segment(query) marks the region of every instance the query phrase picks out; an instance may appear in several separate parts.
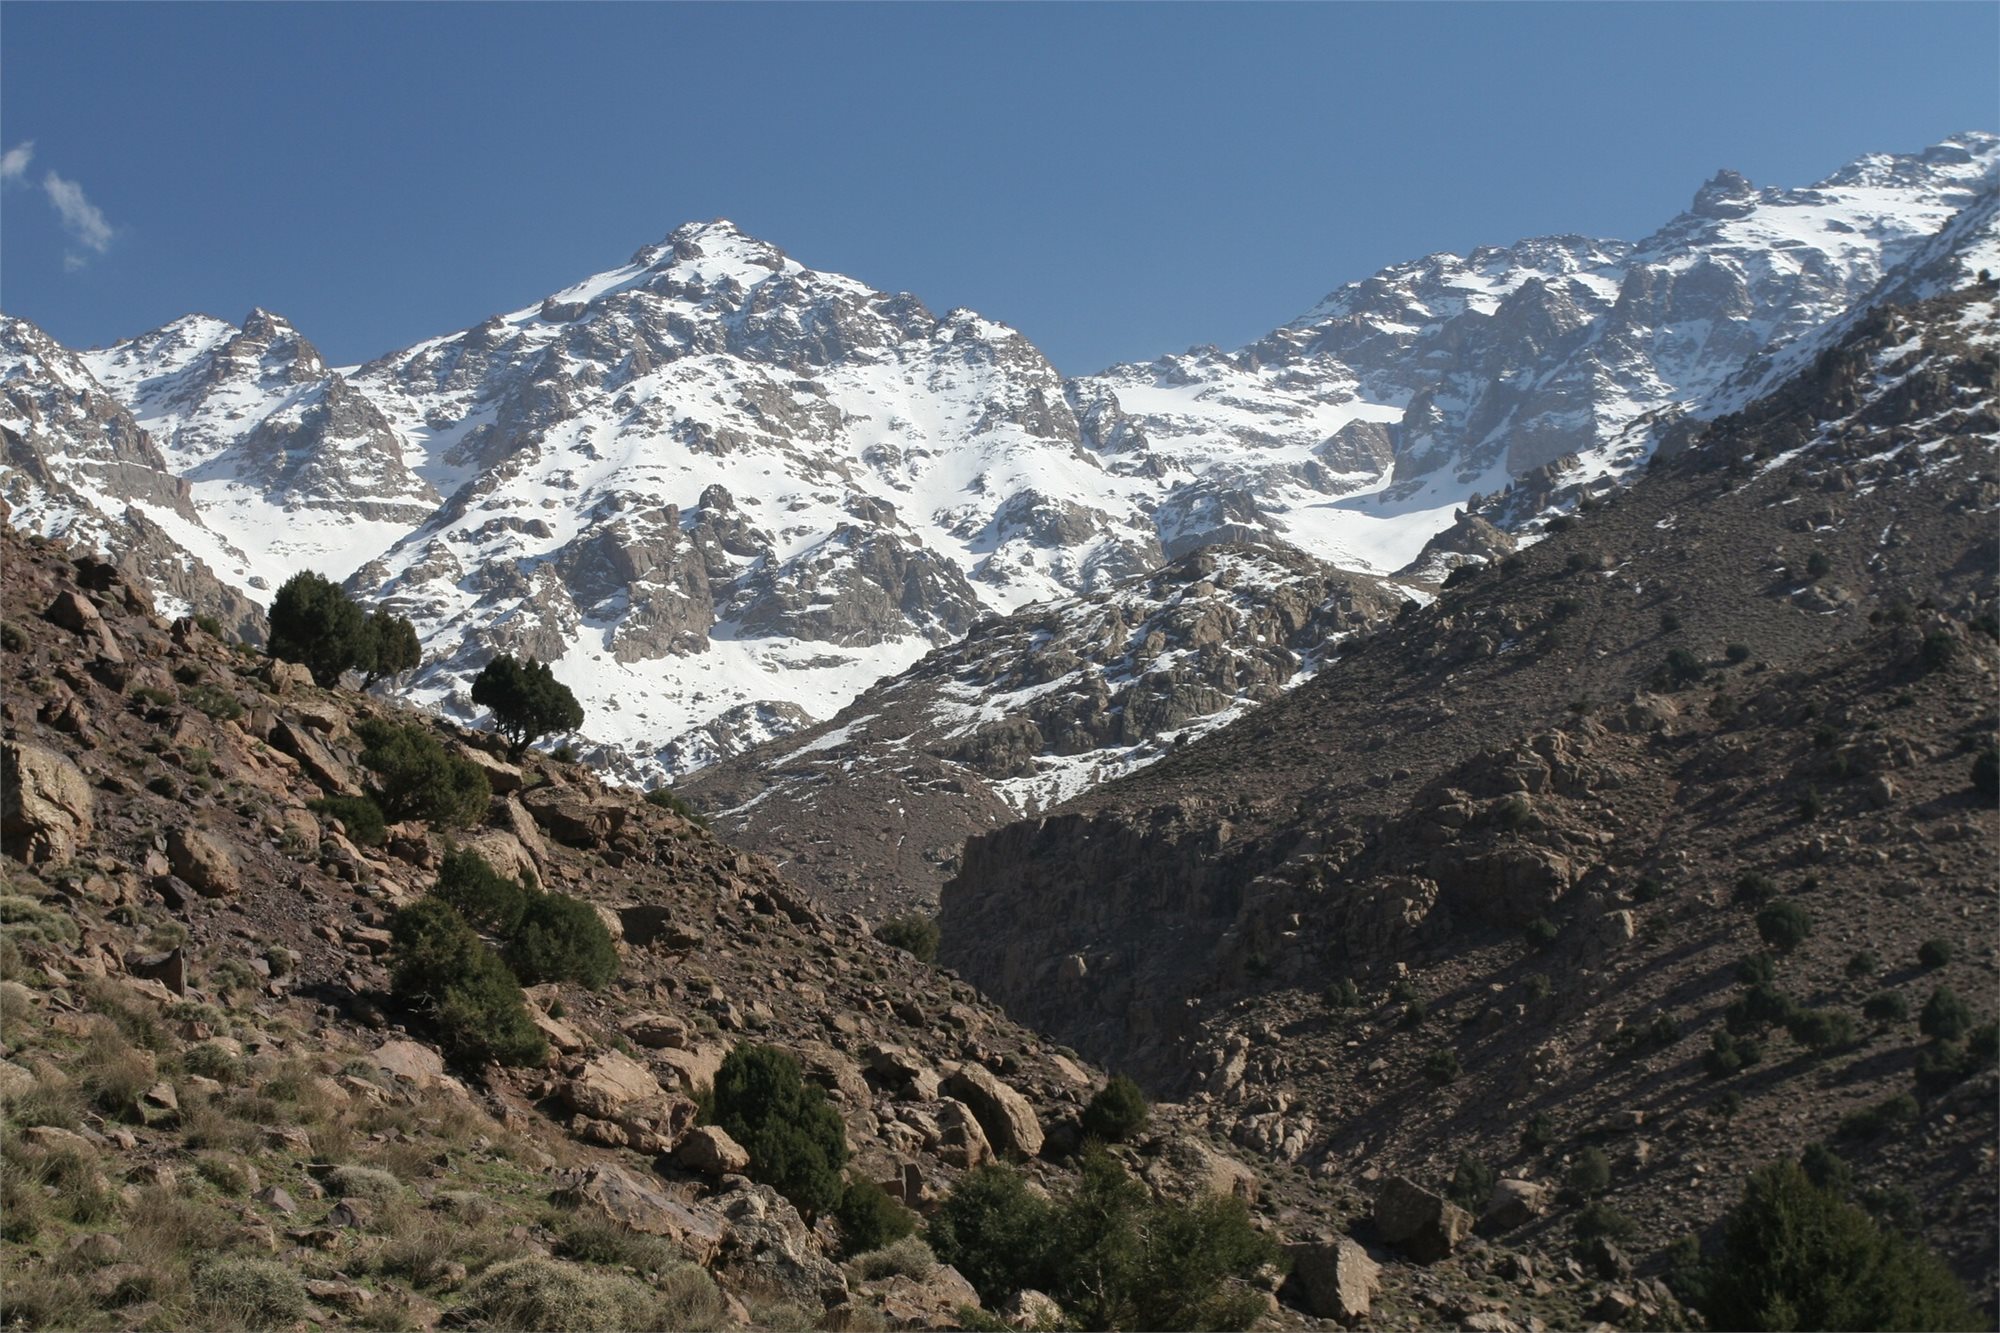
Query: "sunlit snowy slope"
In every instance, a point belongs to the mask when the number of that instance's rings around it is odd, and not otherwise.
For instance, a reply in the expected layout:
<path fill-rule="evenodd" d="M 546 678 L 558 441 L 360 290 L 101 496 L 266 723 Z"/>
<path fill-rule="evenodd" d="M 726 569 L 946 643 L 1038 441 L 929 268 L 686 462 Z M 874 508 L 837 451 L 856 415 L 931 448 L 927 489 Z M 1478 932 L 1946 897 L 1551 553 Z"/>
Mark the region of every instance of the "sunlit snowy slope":
<path fill-rule="evenodd" d="M 150 549 L 196 558 L 226 590 L 262 602 L 291 571 L 313 567 L 416 620 L 429 664 L 400 687 L 421 700 L 468 712 L 467 680 L 495 650 L 549 659 L 582 700 L 599 753 L 633 777 L 681 773 L 836 713 L 872 683 L 965 636 L 982 617 L 1107 589 L 1217 542 L 1290 549 L 1346 570 L 1393 577 L 1464 510 L 1529 475 L 1618 475 L 1643 459 L 1654 421 L 1714 408 L 1783 361 L 1993 197 L 1997 140 L 1965 134 L 1916 155 L 1865 157 L 1807 189 L 1759 189 L 1726 171 L 1701 188 L 1689 210 L 1639 242 L 1556 237 L 1414 261 L 1338 289 L 1302 316 L 1236 353 L 1206 349 L 1067 379 L 1019 332 L 964 310 L 936 316 L 915 299 L 811 269 L 723 221 L 685 226 L 615 268 L 518 310 L 357 367 L 330 368 L 296 328 L 261 310 L 237 326 L 197 314 L 110 348 L 71 355 L 19 320 L 0 344 L 10 468 L 5 492 L 21 523 L 131 546 L 143 521 Z"/>

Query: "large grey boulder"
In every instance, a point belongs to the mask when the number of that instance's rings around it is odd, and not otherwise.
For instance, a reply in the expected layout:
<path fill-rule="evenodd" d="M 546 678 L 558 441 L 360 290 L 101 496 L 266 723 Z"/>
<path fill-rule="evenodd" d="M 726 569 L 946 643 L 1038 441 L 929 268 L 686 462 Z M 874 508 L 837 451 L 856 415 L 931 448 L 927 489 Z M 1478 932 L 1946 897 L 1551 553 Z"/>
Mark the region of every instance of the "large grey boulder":
<path fill-rule="evenodd" d="M 1417 1262 L 1432 1263 L 1448 1257 L 1470 1233 L 1474 1222 L 1469 1212 L 1399 1175 L 1385 1182 L 1378 1193 L 1374 1211 L 1375 1226 L 1384 1241 L 1397 1246 Z"/>

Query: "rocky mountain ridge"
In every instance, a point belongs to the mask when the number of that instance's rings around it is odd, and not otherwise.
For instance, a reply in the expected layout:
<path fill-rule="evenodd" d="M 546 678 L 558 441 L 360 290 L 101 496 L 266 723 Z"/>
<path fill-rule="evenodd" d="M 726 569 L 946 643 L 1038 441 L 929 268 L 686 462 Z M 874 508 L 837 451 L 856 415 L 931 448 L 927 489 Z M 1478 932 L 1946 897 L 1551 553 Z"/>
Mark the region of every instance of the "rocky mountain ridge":
<path fill-rule="evenodd" d="M 466 679 L 495 650 L 547 658 L 584 701 L 596 758 L 632 779 L 672 775 L 841 708 L 986 615 L 1102 590 L 1218 541 L 1289 547 L 1348 570 L 1386 576 L 1410 563 L 1458 511 L 1543 469 L 1573 480 L 1624 476 L 1650 447 L 1634 424 L 1702 406 L 1729 378 L 1839 316 L 1949 219 L 1992 193 L 1997 141 L 1973 133 L 1913 155 L 1865 157 L 1806 190 L 1758 189 L 1726 173 L 1704 187 L 1689 211 L 1640 243 L 1555 237 L 1397 266 L 1351 286 L 1239 353 L 1208 351 L 1066 379 L 1020 333 L 963 310 L 937 317 L 916 301 L 808 267 L 723 222 L 686 226 L 614 269 L 518 310 L 357 367 L 330 368 L 296 328 L 261 310 L 237 327 L 199 315 L 78 359 L 90 384 L 149 437 L 161 462 L 65 509 L 23 473 L 17 506 L 50 531 L 78 521 L 117 539 L 132 508 L 252 602 L 284 571 L 314 566 L 413 620 L 433 650 L 431 664 L 399 688 L 416 700 L 469 716 Z M 56 386 L 52 360 L 13 349 L 3 374 L 29 396 Z M 180 485 L 199 524 L 157 499 Z M 1453 552 L 1423 567 L 1436 578 L 1467 552 Z"/>

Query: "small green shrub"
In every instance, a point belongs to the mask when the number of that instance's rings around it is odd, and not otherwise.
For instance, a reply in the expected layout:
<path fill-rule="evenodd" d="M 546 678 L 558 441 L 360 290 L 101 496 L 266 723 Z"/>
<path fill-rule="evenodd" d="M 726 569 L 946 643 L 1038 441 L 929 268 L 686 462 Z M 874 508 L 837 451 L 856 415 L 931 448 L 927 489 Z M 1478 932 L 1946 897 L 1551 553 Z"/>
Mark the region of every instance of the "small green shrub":
<path fill-rule="evenodd" d="M 1772 985 L 1776 979 L 1776 961 L 1768 954 L 1760 953 L 1748 956 L 1739 962 L 1735 970 L 1736 979 L 1747 986 Z"/>
<path fill-rule="evenodd" d="M 1774 900 L 1780 891 L 1775 879 L 1767 874 L 1757 871 L 1745 871 L 1736 880 L 1732 900 L 1739 905 L 1762 906 Z"/>
<path fill-rule="evenodd" d="M 843 1256 L 851 1256 L 881 1249 L 912 1235 L 917 1225 L 917 1217 L 891 1197 L 876 1183 L 866 1180 L 849 1180 L 843 1190 L 834 1214 L 840 1229 Z"/>
<path fill-rule="evenodd" d="M 1952 961 L 1955 955 L 1955 948 L 1949 940 L 1937 937 L 1927 938 L 1919 947 L 1918 960 L 1921 966 L 1928 970 L 1932 970 L 1946 966 Z"/>
<path fill-rule="evenodd" d="M 1546 999 L 1553 992 L 1553 983 L 1546 973 L 1532 973 L 1525 978 L 1523 984 L 1524 992 L 1530 1001 L 1539 1001 Z"/>
<path fill-rule="evenodd" d="M 339 821 L 352 842 L 365 847 L 380 847 L 386 837 L 386 821 L 381 809 L 372 798 L 365 796 L 329 796 L 308 801 L 308 808 L 316 813 L 323 814 Z"/>
<path fill-rule="evenodd" d="M 1540 1152 L 1552 1146 L 1559 1140 L 1553 1118 L 1547 1112 L 1537 1112 L 1532 1115 L 1523 1127 L 1520 1142 L 1523 1150 L 1529 1152 Z"/>
<path fill-rule="evenodd" d="M 1600 1238 L 1620 1242 L 1629 1240 L 1638 1232 L 1637 1223 L 1620 1211 L 1601 1201 L 1594 1201 L 1580 1210 L 1573 1221 L 1574 1232 L 1579 1242 Z"/>
<path fill-rule="evenodd" d="M 527 1014 L 520 984 L 451 905 L 429 896 L 400 910 L 392 920 L 392 988 L 399 997 L 429 1009 L 448 1053 L 460 1058 L 533 1066 L 547 1059 L 547 1045 Z"/>
<path fill-rule="evenodd" d="M 1824 576 L 1831 571 L 1831 560 L 1822 552 L 1814 551 L 1808 557 L 1805 567 L 1805 571 L 1808 577 L 1815 580 Z"/>
<path fill-rule="evenodd" d="M 1743 1200 L 1724 1220 L 1721 1252 L 1705 1274 L 1703 1312 L 1711 1327 L 1734 1329 L 1974 1329 L 1987 1327 L 1954 1277 L 1934 1255 L 1877 1224 L 1833 1191 L 1815 1186 L 1799 1165 L 1786 1161 L 1761 1169 L 1748 1182 Z"/>
<path fill-rule="evenodd" d="M 1351 978 L 1343 978 L 1341 981 L 1329 987 L 1325 994 L 1326 1003 L 1331 1007 L 1337 1009 L 1352 1009 L 1360 1006 L 1362 997 L 1358 987 Z"/>
<path fill-rule="evenodd" d="M 1545 916 L 1537 916 L 1523 927 L 1523 936 L 1530 947 L 1538 951 L 1545 950 L 1552 946 L 1559 938 L 1560 932 L 1556 924 Z"/>
<path fill-rule="evenodd" d="M 658 1299 L 644 1283 L 619 1273 L 592 1269 L 558 1259 L 530 1257 L 495 1265 L 466 1285 L 463 1312 L 482 1328 L 527 1333 L 610 1333 L 663 1327 Z"/>
<path fill-rule="evenodd" d="M 304 1317 L 310 1302 L 301 1278 L 291 1267 L 272 1260 L 226 1257 L 214 1259 L 197 1269 L 193 1278 L 193 1290 L 204 1312 L 203 1325 L 213 1328 L 269 1329 L 289 1324 Z"/>
<path fill-rule="evenodd" d="M 473 926 L 508 936 L 520 926 L 527 906 L 527 895 L 518 881 L 499 872 L 476 851 L 470 848 L 454 848 L 443 856 L 434 894 L 453 907 Z"/>
<path fill-rule="evenodd" d="M 849 1272 L 859 1281 L 876 1281 L 895 1276 L 904 1276 L 921 1281 L 936 1268 L 937 1261 L 929 1246 L 916 1235 L 908 1235 L 882 1248 L 856 1255 L 848 1263 Z"/>
<path fill-rule="evenodd" d="M 1844 969 L 1847 977 L 1858 980 L 1871 976 L 1880 970 L 1881 964 L 1879 957 L 1873 950 L 1863 949 L 1852 955 L 1847 962 Z"/>
<path fill-rule="evenodd" d="M 1685 648 L 1679 647 L 1669 650 L 1654 677 L 1655 683 L 1667 689 L 1679 690 L 1700 681 L 1707 673 L 1707 668 L 1698 655 Z"/>
<path fill-rule="evenodd" d="M 1812 924 L 1810 914 L 1795 902 L 1779 901 L 1767 905 L 1757 913 L 1756 924 L 1760 937 L 1768 947 L 1782 953 L 1791 952 L 1811 934 Z"/>
<path fill-rule="evenodd" d="M 1603 1150 L 1594 1146 L 1583 1149 L 1572 1163 L 1566 1177 L 1566 1184 L 1575 1194 L 1587 1198 L 1599 1195 L 1609 1188 L 1612 1176 L 1609 1158 Z"/>
<path fill-rule="evenodd" d="M 1752 654 L 1751 648 L 1746 644 L 1739 642 L 1732 642 L 1725 647 L 1725 659 L 1732 664 L 1740 664 L 1748 660 Z"/>
<path fill-rule="evenodd" d="M 953 1265 L 979 1293 L 986 1305 L 996 1306 L 1017 1290 L 1032 1288 L 1046 1291 L 1052 1284 L 1049 1278 L 1053 1204 L 1027 1190 L 1024 1178 L 1009 1168 L 988 1164 L 966 1174 L 929 1220 L 926 1239 L 939 1261 Z"/>
<path fill-rule="evenodd" d="M 1914 1123 L 1919 1113 L 1918 1103 L 1908 1094 L 1898 1094 L 1874 1106 L 1842 1117 L 1838 1132 L 1847 1137 L 1871 1137 L 1888 1129 L 1901 1127 Z"/>
<path fill-rule="evenodd" d="M 593 989 L 601 988 L 618 973 L 617 947 L 603 921 L 589 904 L 560 893 L 532 892 L 525 895 L 524 907 L 505 951 L 506 961 L 523 984 L 533 985 L 569 980 Z"/>
<path fill-rule="evenodd" d="M 1441 1085 L 1452 1082 L 1460 1076 L 1462 1069 L 1455 1052 L 1447 1048 L 1437 1048 L 1428 1053 L 1423 1063 L 1422 1071 L 1425 1077 L 1432 1082 Z"/>
<path fill-rule="evenodd" d="M 485 815 L 492 795 L 485 773 L 474 763 L 449 753 L 430 731 L 420 723 L 398 724 L 381 719 L 368 719 L 355 728 L 365 745 L 360 761 L 377 775 L 379 788 L 375 798 L 385 816 L 391 820 L 420 819 L 451 828 L 470 825 Z"/>
<path fill-rule="evenodd" d="M 848 1154 L 842 1121 L 819 1088 L 805 1082 L 795 1059 L 772 1046 L 746 1045 L 733 1049 L 723 1062 L 713 1082 L 714 1121 L 750 1153 L 752 1177 L 775 1188 L 808 1215 L 829 1212 L 839 1204 L 844 1190 L 840 1172 Z"/>
<path fill-rule="evenodd" d="M 1919 1030 L 1925 1035 L 1941 1041 L 1955 1041 L 1966 1035 L 1972 1028 L 1973 1016 L 1969 1006 L 1948 987 L 1937 987 L 1919 1013 Z"/>
<path fill-rule="evenodd" d="M 921 962 L 930 963 L 935 961 L 940 941 L 939 927 L 935 919 L 920 913 L 912 912 L 893 917 L 877 926 L 874 932 L 876 938 L 915 957 Z"/>
<path fill-rule="evenodd" d="M 1712 1034 L 1710 1051 L 1704 1056 L 1704 1068 L 1713 1077 L 1726 1077 L 1761 1062 L 1763 1054 L 1762 1044 L 1754 1038 L 1734 1035 L 1723 1029 Z"/>
<path fill-rule="evenodd" d="M 1128 1077 L 1119 1074 L 1094 1095 L 1083 1113 L 1082 1126 L 1085 1136 L 1107 1144 L 1126 1142 L 1144 1128 L 1150 1114 L 1148 1102 L 1138 1085 Z"/>
<path fill-rule="evenodd" d="M 1857 1038 L 1856 1026 L 1851 1016 L 1835 1010 L 1798 1008 L 1786 1021 L 1786 1031 L 1801 1045 L 1817 1055 L 1851 1046 Z"/>
<path fill-rule="evenodd" d="M 1908 1016 L 1908 1004 L 1900 994 L 1890 991 L 1879 991 L 1869 996 L 1862 1004 L 1862 1015 L 1871 1021 L 1879 1023 L 1890 1023 L 1904 1021 Z"/>
<path fill-rule="evenodd" d="M 79 937 L 78 929 L 68 914 L 51 908 L 34 898 L 18 894 L 0 895 L 0 926 L 4 926 L 4 936 L 16 943 L 32 941 L 56 945 L 73 944 Z"/>
<path fill-rule="evenodd" d="M 233 694 L 212 684 L 201 684 L 188 689 L 183 696 L 185 702 L 208 716 L 218 720 L 231 721 L 241 718 L 245 711 L 243 705 Z"/>
<path fill-rule="evenodd" d="M 1491 1195 L 1497 1182 L 1497 1173 L 1484 1162 L 1468 1153 L 1461 1152 L 1455 1164 L 1453 1178 L 1447 1190 L 1448 1198 L 1477 1215 L 1484 1207 Z"/>

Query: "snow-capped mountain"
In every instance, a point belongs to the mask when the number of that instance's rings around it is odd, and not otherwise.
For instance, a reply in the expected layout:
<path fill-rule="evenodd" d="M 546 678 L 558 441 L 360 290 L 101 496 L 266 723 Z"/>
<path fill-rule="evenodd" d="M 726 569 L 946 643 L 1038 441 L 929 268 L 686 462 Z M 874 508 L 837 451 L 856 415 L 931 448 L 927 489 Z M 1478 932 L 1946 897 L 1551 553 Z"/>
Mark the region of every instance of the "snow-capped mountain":
<path fill-rule="evenodd" d="M 1336 290 L 1306 314 L 1233 354 L 1211 348 L 1113 369 L 1083 382 L 1113 394 L 1156 453 L 1174 459 L 1231 449 L 1177 497 L 1180 510 L 1213 513 L 1347 567 L 1389 570 L 1406 565 L 1469 497 L 1494 493 L 1525 473 L 1575 454 L 1586 472 L 1622 474 L 1644 455 L 1627 430 L 1645 416 L 1699 409 L 1735 374 L 1843 314 L 1960 212 L 1994 195 L 2000 138 L 1963 133 L 1916 155 L 1870 154 L 1806 189 L 1756 188 L 1734 172 L 1720 172 L 1697 192 L 1689 209 L 1638 243 L 1563 236 L 1422 258 Z"/>
<path fill-rule="evenodd" d="M 935 316 L 918 301 L 807 267 L 725 222 L 687 225 L 620 266 L 521 309 L 357 367 L 330 368 L 296 328 L 262 310 L 236 325 L 195 315 L 114 347 L 69 357 L 25 323 L 11 320 L 0 368 L 9 396 L 10 502 L 26 524 L 81 526 L 117 546 L 128 509 L 228 585 L 259 602 L 294 569 L 318 568 L 416 621 L 431 661 L 405 688 L 422 700 L 466 710 L 468 677 L 495 650 L 548 659 L 585 704 L 588 737 L 629 776 L 673 775 L 842 709 L 868 686 L 966 634 L 984 616 L 1107 590 L 1209 543 L 1290 547 L 1340 567 L 1384 576 L 1404 567 L 1463 511 L 1527 474 L 1618 475 L 1640 460 L 1653 436 L 1635 425 L 1711 408 L 1734 378 L 1775 363 L 1912 262 L 1932 235 L 1992 200 L 2000 140 L 1964 134 L 1917 155 L 1865 157 L 1806 190 L 1758 189 L 1728 172 L 1702 186 L 1690 210 L 1640 242 L 1557 237 L 1416 260 L 1339 289 L 1299 318 L 1234 354 L 1208 349 L 1068 380 L 1019 332 L 964 310 Z M 1463 543 L 1426 564 L 1428 576 L 1480 551 Z"/>

